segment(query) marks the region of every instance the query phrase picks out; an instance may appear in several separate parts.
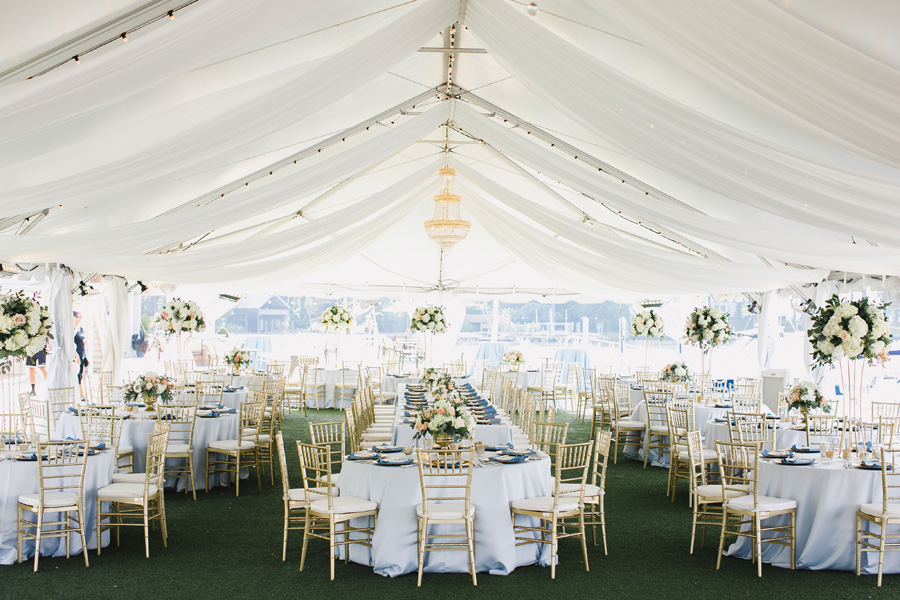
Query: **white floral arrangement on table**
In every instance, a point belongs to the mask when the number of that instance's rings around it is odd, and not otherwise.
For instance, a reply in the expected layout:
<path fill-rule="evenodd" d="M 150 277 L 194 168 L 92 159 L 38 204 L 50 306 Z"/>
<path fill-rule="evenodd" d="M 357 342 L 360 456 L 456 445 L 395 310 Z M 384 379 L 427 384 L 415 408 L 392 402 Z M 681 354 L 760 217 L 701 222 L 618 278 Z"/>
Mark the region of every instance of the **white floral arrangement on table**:
<path fill-rule="evenodd" d="M 422 383 L 428 391 L 432 390 L 441 376 L 441 374 L 436 368 L 430 367 L 425 369 L 422 379 Z"/>
<path fill-rule="evenodd" d="M 665 366 L 661 373 L 660 380 L 665 381 L 675 382 L 677 383 L 690 381 L 691 379 L 688 366 L 683 361 L 678 363 L 672 363 Z"/>
<path fill-rule="evenodd" d="M 685 334 L 688 343 L 700 347 L 705 352 L 732 339 L 732 328 L 728 321 L 729 313 L 724 312 L 719 309 L 710 307 L 697 308 L 687 317 Z"/>
<path fill-rule="evenodd" d="M 634 336 L 661 337 L 664 331 L 664 320 L 651 309 L 642 312 L 636 315 L 632 322 L 632 333 Z"/>
<path fill-rule="evenodd" d="M 524 363 L 524 358 L 522 353 L 517 351 L 507 351 L 504 355 L 501 362 L 508 364 L 514 364 L 518 365 Z"/>
<path fill-rule="evenodd" d="M 247 367 L 251 361 L 250 353 L 242 349 L 235 348 L 227 352 L 225 358 L 227 364 L 234 368 Z"/>
<path fill-rule="evenodd" d="M 475 426 L 475 419 L 471 413 L 464 405 L 457 395 L 447 394 L 447 397 L 442 397 L 430 405 L 425 407 L 418 412 L 415 421 L 410 425 L 415 431 L 413 438 L 418 439 L 429 434 L 433 437 L 443 434 L 461 438 L 472 438 Z"/>
<path fill-rule="evenodd" d="M 452 380 L 452 376 L 448 373 L 441 373 L 433 385 L 430 389 L 433 396 L 438 397 L 447 396 L 445 395 L 456 393 L 456 386 Z"/>
<path fill-rule="evenodd" d="M 205 330 L 206 324 L 202 312 L 197 304 L 192 301 L 185 301 L 179 298 L 174 298 L 165 304 L 156 320 L 157 325 L 161 331 L 168 335 L 186 332 L 199 332 Z"/>
<path fill-rule="evenodd" d="M 349 331 L 353 320 L 352 315 L 348 309 L 342 305 L 335 304 L 325 310 L 321 318 L 321 324 L 326 330 L 341 331 Z"/>
<path fill-rule="evenodd" d="M 820 408 L 826 413 L 831 413 L 831 407 L 825 400 L 818 388 L 814 383 L 806 381 L 807 382 L 801 382 L 791 388 L 788 398 L 788 408 L 796 408 L 804 412 L 808 412 L 814 409 Z"/>
<path fill-rule="evenodd" d="M 870 364 L 886 362 L 889 358 L 888 350 L 891 343 L 890 329 L 884 310 L 889 304 L 877 304 L 864 297 L 859 300 L 841 302 L 837 295 L 833 295 L 822 308 L 817 311 L 812 319 L 812 326 L 808 332 L 810 342 L 813 347 L 813 366 L 828 365 L 847 357 L 852 360 L 865 359 Z"/>
<path fill-rule="evenodd" d="M 442 307 L 436 306 L 428 306 L 426 307 L 420 307 L 415 310 L 410 321 L 410 330 L 415 331 L 422 331 L 436 333 L 445 333 L 447 325 L 444 315 Z"/>
<path fill-rule="evenodd" d="M 173 398 L 173 393 L 172 391 L 175 387 L 175 381 L 163 375 L 159 375 L 153 372 L 147 372 L 137 378 L 127 386 L 124 396 L 125 400 L 130 402 L 139 401 L 144 401 L 152 404 L 158 399 L 165 403 L 170 402 Z"/>
<path fill-rule="evenodd" d="M 20 291 L 13 294 L 0 298 L 0 359 L 10 357 L 17 357 L 22 358 L 32 356 L 46 347 L 48 339 L 54 339 L 51 332 L 52 326 L 48 309 Z"/>

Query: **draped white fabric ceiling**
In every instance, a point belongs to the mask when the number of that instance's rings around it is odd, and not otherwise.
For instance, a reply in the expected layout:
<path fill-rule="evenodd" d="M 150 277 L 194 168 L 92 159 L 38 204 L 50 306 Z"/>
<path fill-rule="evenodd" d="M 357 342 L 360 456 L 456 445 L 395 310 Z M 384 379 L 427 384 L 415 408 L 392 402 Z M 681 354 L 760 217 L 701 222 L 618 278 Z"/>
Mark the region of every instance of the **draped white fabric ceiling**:
<path fill-rule="evenodd" d="M 541 0 L 536 17 L 511 0 L 316 0 L 216 1 L 47 0 L 14 6 L 0 23 L 0 263 L 61 263 L 83 273 L 104 273 L 163 283 L 207 285 L 218 290 L 409 292 L 444 289 L 462 292 L 620 297 L 631 295 L 757 291 L 819 281 L 834 271 L 900 276 L 900 8 L 889 0 L 724 1 L 718 0 L 599 2 Z M 457 168 L 463 215 L 473 222 L 470 237 L 442 256 L 421 227 L 431 214 L 440 166 Z M 89 48 L 174 9 L 176 19 L 163 18 L 91 53 Z"/>

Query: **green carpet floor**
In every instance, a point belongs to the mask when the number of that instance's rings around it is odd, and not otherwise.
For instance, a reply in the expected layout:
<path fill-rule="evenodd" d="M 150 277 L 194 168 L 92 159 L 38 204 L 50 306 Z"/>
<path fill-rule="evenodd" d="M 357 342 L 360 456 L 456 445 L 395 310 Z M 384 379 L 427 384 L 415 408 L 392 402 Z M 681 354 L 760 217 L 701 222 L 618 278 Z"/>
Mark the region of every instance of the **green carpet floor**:
<path fill-rule="evenodd" d="M 151 532 L 151 558 L 144 558 L 140 529 L 123 531 L 121 547 L 109 546 L 99 557 L 92 550 L 89 568 L 85 568 L 81 557 L 40 559 L 40 572 L 32 573 L 32 563 L 0 567 L 0 599 L 59 598 L 63 600 L 117 598 L 139 599 L 258 598 L 334 598 L 479 597 L 495 599 L 600 598 L 628 599 L 633 598 L 788 598 L 792 600 L 861 597 L 894 598 L 900 591 L 900 576 L 886 576 L 882 590 L 875 587 L 875 576 L 859 577 L 849 572 L 786 570 L 765 565 L 759 580 L 750 561 L 725 557 L 721 571 L 715 571 L 717 533 L 714 529 L 706 547 L 688 555 L 691 515 L 684 490 L 674 505 L 665 496 L 666 472 L 621 457 L 611 468 L 607 484 L 608 557 L 603 555 L 602 546 L 589 547 L 590 572 L 584 572 L 578 541 L 563 540 L 555 582 L 546 567 L 521 567 L 507 577 L 479 574 L 477 588 L 473 589 L 468 574 L 426 574 L 422 588 L 417 590 L 415 574 L 393 579 L 379 576 L 366 566 L 338 563 L 334 583 L 328 577 L 327 545 L 313 540 L 304 573 L 298 572 L 301 536 L 291 537 L 287 562 L 281 562 L 282 501 L 280 484 L 264 483 L 261 494 L 253 485 L 242 486 L 242 497 L 234 498 L 233 489 L 218 488 L 199 493 L 196 503 L 184 494 L 168 493 L 166 500 L 169 525 L 169 548 L 163 548 L 158 532 Z M 307 419 L 294 413 L 285 420 L 284 428 L 292 485 L 300 485 L 294 439 L 308 439 Z M 590 426 L 573 421 L 568 438 L 573 442 L 587 440 Z M 337 420 L 340 411 L 311 411 L 310 420 Z"/>

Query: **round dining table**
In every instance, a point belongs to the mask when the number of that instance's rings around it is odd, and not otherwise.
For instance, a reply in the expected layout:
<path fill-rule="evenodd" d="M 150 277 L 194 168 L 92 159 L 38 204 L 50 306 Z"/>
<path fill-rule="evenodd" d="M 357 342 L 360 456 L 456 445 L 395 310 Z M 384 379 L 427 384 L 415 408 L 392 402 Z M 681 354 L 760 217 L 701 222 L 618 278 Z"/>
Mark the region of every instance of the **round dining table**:
<path fill-rule="evenodd" d="M 730 409 L 729 407 L 720 407 L 710 404 L 693 403 L 694 423 L 700 430 L 702 435 L 708 436 L 707 428 L 710 421 L 716 418 L 724 418 Z M 631 444 L 624 446 L 623 451 L 624 455 L 636 460 L 642 460 L 646 449 L 646 437 L 641 433 L 641 446 Z M 658 451 L 655 449 L 650 451 L 648 463 L 658 467 L 669 467 L 669 462 L 668 454 L 660 457 Z M 632 412 L 630 419 L 646 423 L 648 416 L 645 403 L 642 399 Z"/>
<path fill-rule="evenodd" d="M 0 564 L 9 565 L 18 561 L 17 537 L 18 499 L 21 494 L 38 493 L 40 486 L 37 461 L 18 461 L 12 458 L 19 452 L 0 452 L 0 519 Z M 84 519 L 87 549 L 97 549 L 96 521 L 97 503 L 97 490 L 111 483 L 115 459 L 112 451 L 107 450 L 88 457 L 85 472 L 83 489 L 84 503 Z M 62 537 L 41 539 L 41 556 L 66 557 L 66 545 Z M 70 554 L 78 554 L 83 550 L 79 534 L 70 534 L 68 538 Z M 34 556 L 34 541 L 25 541 L 23 548 L 24 559 Z M 102 533 L 101 541 L 104 547 L 109 544 L 110 531 Z"/>
<path fill-rule="evenodd" d="M 543 457 L 518 464 L 501 464 L 488 461 L 474 468 L 470 499 L 475 508 L 474 539 L 476 571 L 494 574 L 509 574 L 518 566 L 534 564 L 549 566 L 550 551 L 548 546 L 540 544 L 516 546 L 509 507 L 514 500 L 550 495 L 553 489 L 549 458 Z M 418 470 L 415 466 L 381 466 L 371 462 L 345 460 L 342 466 L 339 487 L 341 496 L 353 496 L 375 501 L 379 509 L 371 548 L 359 545 L 350 546 L 350 560 L 372 567 L 377 574 L 393 577 L 418 571 L 416 505 L 422 501 Z M 467 552 L 440 552 L 427 553 L 424 572 L 469 572 Z"/>
<path fill-rule="evenodd" d="M 192 445 L 192 454 L 194 481 L 198 490 L 206 489 L 208 486 L 227 485 L 227 474 L 221 474 L 207 479 L 205 475 L 206 463 L 206 449 L 210 442 L 237 438 L 239 419 L 238 413 L 225 413 L 215 417 L 196 417 Z M 130 446 L 134 449 L 134 472 L 143 472 L 145 468 L 148 439 L 156 424 L 155 413 L 138 412 L 123 423 L 119 445 Z M 57 438 L 77 438 L 81 436 L 81 423 L 78 416 L 68 411 L 64 411 L 59 418 L 55 434 Z M 173 487 L 177 491 L 184 491 L 186 484 L 185 478 L 166 478 L 166 487 Z M 167 464 L 175 465 L 179 461 L 183 463 L 183 459 L 167 459 Z"/>
<path fill-rule="evenodd" d="M 758 480 L 759 494 L 797 501 L 796 520 L 796 568 L 818 570 L 826 569 L 855 571 L 856 512 L 862 504 L 882 501 L 881 471 L 861 469 L 857 460 L 852 469 L 844 469 L 842 458 L 820 459 L 818 452 L 808 455 L 817 461 L 810 466 L 780 464 L 778 459 L 760 460 Z M 789 547 L 763 543 L 762 548 L 763 561 L 782 568 L 790 568 L 790 552 Z M 726 555 L 750 559 L 751 540 L 743 538 L 726 549 Z M 886 552 L 884 567 L 884 573 L 900 573 L 900 552 Z M 864 573 L 873 574 L 877 572 L 877 552 L 864 552 L 861 564 Z M 772 524 L 777 519 L 786 524 L 786 517 L 772 517 Z M 894 526 L 889 531 L 896 534 Z"/>

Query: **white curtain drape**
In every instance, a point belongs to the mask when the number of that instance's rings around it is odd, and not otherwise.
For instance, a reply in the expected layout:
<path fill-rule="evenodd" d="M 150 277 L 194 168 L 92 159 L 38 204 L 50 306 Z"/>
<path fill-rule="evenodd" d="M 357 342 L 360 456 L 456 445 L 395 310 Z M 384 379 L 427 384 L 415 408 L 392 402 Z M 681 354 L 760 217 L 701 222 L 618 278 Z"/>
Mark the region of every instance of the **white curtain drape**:
<path fill-rule="evenodd" d="M 107 301 L 108 313 L 107 324 L 102 345 L 103 350 L 102 371 L 112 372 L 112 381 L 117 385 L 122 381 L 125 374 L 122 367 L 125 351 L 129 343 L 130 304 L 128 298 L 125 279 L 121 277 L 105 277 L 100 285 L 100 291 Z"/>
<path fill-rule="evenodd" d="M 51 345 L 52 351 L 48 354 L 47 367 L 47 388 L 59 388 L 76 386 L 77 382 L 74 370 L 75 351 L 72 289 L 74 284 L 73 273 L 67 267 L 53 265 L 49 267 L 48 302 L 53 326 L 52 331 L 54 339 Z"/>
<path fill-rule="evenodd" d="M 771 213 L 871 241 L 900 245 L 900 234 L 895 226 L 896 192 L 900 183 L 898 172 L 872 163 L 869 169 L 859 166 L 859 161 L 825 159 L 775 143 L 724 124 L 658 93 L 554 35 L 503 0 L 479 0 L 468 5 L 466 20 L 490 54 L 507 70 L 545 100 L 587 128 L 650 165 L 705 190 L 764 209 Z"/>

